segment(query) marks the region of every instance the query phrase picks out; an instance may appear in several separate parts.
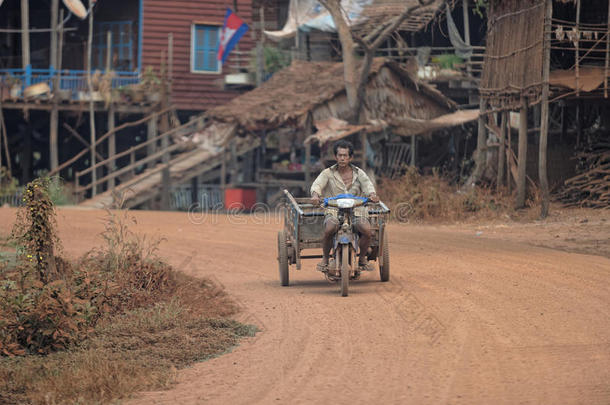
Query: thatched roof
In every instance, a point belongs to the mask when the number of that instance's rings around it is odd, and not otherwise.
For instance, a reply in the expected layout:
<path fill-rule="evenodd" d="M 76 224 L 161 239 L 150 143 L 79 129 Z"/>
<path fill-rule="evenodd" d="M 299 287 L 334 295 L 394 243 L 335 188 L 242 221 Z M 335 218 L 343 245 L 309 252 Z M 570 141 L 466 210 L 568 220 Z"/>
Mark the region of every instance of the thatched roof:
<path fill-rule="evenodd" d="M 361 35 L 365 35 L 383 23 L 400 14 L 407 8 L 418 4 L 418 0 L 373 0 L 373 2 L 365 7 L 361 16 L 363 21 L 354 27 L 355 32 Z M 430 5 L 422 8 L 408 18 L 399 26 L 398 31 L 417 32 L 425 28 L 435 17 L 442 3 L 442 0 L 436 0 Z"/>
<path fill-rule="evenodd" d="M 277 128 L 283 125 L 303 126 L 310 113 L 314 113 L 316 121 L 333 115 L 341 119 L 341 111 L 346 109 L 343 63 L 293 61 L 292 65 L 274 74 L 272 78 L 259 87 L 234 99 L 230 102 L 207 111 L 207 116 L 213 120 L 228 123 L 235 123 L 247 131 L 254 131 Z M 375 118 L 379 115 L 411 116 L 417 118 L 433 118 L 456 108 L 455 103 L 446 97 L 432 86 L 419 82 L 397 64 L 382 58 L 376 58 L 372 64 L 365 102 L 365 109 L 369 112 L 367 118 Z"/>

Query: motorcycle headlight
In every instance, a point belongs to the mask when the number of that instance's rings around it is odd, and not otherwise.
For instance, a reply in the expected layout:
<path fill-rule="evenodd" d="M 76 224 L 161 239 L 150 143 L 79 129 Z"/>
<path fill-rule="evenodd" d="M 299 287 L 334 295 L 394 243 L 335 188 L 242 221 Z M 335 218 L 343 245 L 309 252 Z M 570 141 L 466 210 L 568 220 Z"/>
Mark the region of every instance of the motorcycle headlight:
<path fill-rule="evenodd" d="M 344 199 L 337 199 L 336 202 L 338 207 L 341 208 L 352 208 L 354 205 L 354 200 L 350 198 L 346 198 Z"/>

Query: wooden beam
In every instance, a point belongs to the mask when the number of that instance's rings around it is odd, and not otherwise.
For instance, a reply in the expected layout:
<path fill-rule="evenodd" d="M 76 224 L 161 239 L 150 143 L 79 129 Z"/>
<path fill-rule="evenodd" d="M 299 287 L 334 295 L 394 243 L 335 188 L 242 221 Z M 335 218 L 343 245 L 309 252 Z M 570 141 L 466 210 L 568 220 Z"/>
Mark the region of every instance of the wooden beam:
<path fill-rule="evenodd" d="M 45 100 L 37 100 L 33 102 L 14 102 L 5 100 L 3 103 L 5 109 L 31 110 L 42 111 L 51 111 L 52 107 L 52 102 L 45 102 Z M 116 105 L 116 113 L 137 114 L 152 114 L 156 105 L 139 106 L 135 105 Z M 78 103 L 64 104 L 59 104 L 58 109 L 59 111 L 82 112 L 88 110 L 88 106 L 79 102 Z M 96 112 L 105 112 L 108 110 L 103 102 L 96 102 L 94 108 Z"/>
<path fill-rule="evenodd" d="M 66 123 L 62 124 L 70 133 L 73 136 L 87 148 L 89 148 L 90 144 L 74 129 L 69 125 Z M 101 160 L 104 160 L 103 156 L 97 152 L 96 153 L 97 157 Z"/>
<path fill-rule="evenodd" d="M 129 122 L 117 127 L 113 130 L 109 131 L 97 140 L 98 144 L 113 134 L 125 128 L 141 124 L 154 117 L 160 113 L 154 113 L 142 119 L 134 122 Z M 86 154 L 90 150 L 87 147 L 67 161 L 63 163 L 54 171 L 49 172 L 49 176 L 55 175 L 58 171 L 62 170 L 70 165 Z M 148 140 L 146 144 L 150 143 Z M 187 126 L 186 124 L 181 127 Z"/>
<path fill-rule="evenodd" d="M 516 208 L 522 208 L 525 206 L 526 186 L 526 173 L 527 151 L 527 120 L 528 106 L 526 97 L 522 96 L 521 99 L 520 118 L 519 135 L 518 164 L 517 190 L 516 201 Z"/>

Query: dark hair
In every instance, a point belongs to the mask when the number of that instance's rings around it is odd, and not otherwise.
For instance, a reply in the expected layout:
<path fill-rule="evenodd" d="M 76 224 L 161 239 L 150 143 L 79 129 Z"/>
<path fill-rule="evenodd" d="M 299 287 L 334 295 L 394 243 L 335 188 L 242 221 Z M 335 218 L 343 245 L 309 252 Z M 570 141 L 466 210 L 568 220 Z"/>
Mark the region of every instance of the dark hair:
<path fill-rule="evenodd" d="M 354 148 L 353 144 L 351 142 L 344 140 L 338 140 L 333 146 L 333 151 L 335 156 L 337 155 L 338 151 L 339 148 L 348 149 L 349 151 L 349 157 L 353 156 Z"/>

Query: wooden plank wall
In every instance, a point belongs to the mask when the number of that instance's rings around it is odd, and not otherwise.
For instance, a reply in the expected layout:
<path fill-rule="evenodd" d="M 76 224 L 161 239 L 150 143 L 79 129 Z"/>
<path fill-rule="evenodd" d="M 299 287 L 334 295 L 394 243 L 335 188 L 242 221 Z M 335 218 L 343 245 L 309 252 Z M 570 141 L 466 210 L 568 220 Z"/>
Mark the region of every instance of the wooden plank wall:
<path fill-rule="evenodd" d="M 220 0 L 144 0 L 143 21 L 142 70 L 152 65 L 155 71 L 159 73 L 161 53 L 164 49 L 167 53 L 168 34 L 172 31 L 174 38 L 174 51 L 172 101 L 178 109 L 202 111 L 227 102 L 242 93 L 234 90 L 223 90 L 222 85 L 227 70 L 226 66 L 231 64 L 231 57 L 226 63 L 221 73 L 191 73 L 191 27 L 193 23 L 216 24 L 222 26 L 227 7 L 233 8 L 233 4 L 237 3 L 237 15 L 252 27 L 252 12 L 251 1 L 247 0 L 224 1 Z M 242 38 L 239 44 L 240 51 L 249 51 L 255 46 L 250 29 Z"/>

